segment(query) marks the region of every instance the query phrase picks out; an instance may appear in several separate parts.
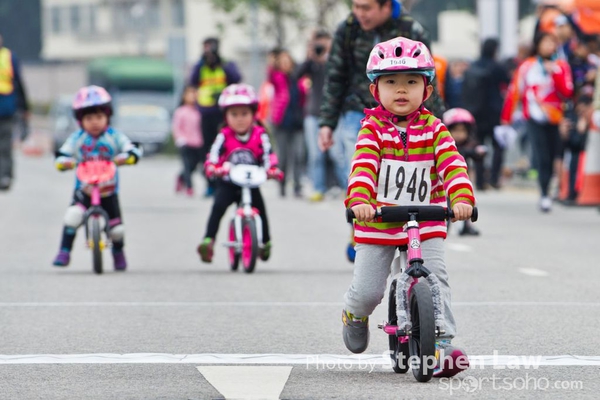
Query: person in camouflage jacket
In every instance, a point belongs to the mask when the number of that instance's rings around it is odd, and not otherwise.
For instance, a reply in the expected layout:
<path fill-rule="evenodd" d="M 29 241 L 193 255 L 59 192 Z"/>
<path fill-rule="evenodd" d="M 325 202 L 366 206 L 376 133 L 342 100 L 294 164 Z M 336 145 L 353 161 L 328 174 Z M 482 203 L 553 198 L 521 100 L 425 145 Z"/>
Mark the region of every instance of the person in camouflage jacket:
<path fill-rule="evenodd" d="M 353 0 L 353 11 L 347 19 L 340 23 L 335 33 L 334 40 L 326 68 L 327 72 L 319 123 L 320 129 L 319 143 L 323 152 L 333 146 L 333 131 L 337 128 L 335 136 L 340 145 L 332 149 L 334 160 L 345 163 L 345 169 L 349 171 L 349 163 L 353 155 L 355 142 L 360 126 L 360 121 L 364 116 L 364 109 L 377 106 L 369 91 L 370 82 L 365 73 L 365 69 L 369 54 L 375 44 L 400 36 L 419 41 L 430 47 L 430 36 L 420 23 L 401 10 L 399 0 Z M 441 98 L 435 95 L 425 106 L 436 115 L 441 116 L 445 110 Z"/>
<path fill-rule="evenodd" d="M 366 66 L 370 52 L 376 44 L 400 36 L 419 41 L 430 47 L 430 37 L 421 24 L 403 11 L 399 0 L 352 0 L 352 12 L 347 19 L 340 23 L 336 31 L 326 69 L 326 76 L 319 122 L 319 146 L 322 151 L 329 150 L 337 169 L 345 171 L 345 176 L 349 176 L 350 166 L 362 120 L 365 116 L 364 109 L 377 106 L 369 90 L 370 82 L 366 74 Z M 425 106 L 440 118 L 444 111 L 444 105 L 436 90 Z M 355 254 L 353 241 L 347 246 L 347 258 L 353 263 Z"/>

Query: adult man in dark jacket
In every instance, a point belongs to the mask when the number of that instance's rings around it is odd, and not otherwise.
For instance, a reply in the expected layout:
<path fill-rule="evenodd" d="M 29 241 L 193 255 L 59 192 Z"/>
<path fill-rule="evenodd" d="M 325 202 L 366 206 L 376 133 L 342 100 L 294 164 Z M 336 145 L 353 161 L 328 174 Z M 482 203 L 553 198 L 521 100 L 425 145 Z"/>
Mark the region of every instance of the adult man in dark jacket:
<path fill-rule="evenodd" d="M 369 55 L 375 44 L 400 36 L 419 41 L 430 47 L 430 39 L 423 26 L 403 11 L 399 0 L 352 0 L 352 13 L 338 27 L 335 33 L 329 59 L 328 59 L 323 101 L 320 111 L 319 146 L 323 152 L 331 147 L 332 157 L 338 168 L 344 168 L 346 178 L 349 174 L 351 160 L 354 152 L 356 139 L 361 126 L 360 121 L 365 117 L 364 108 L 374 108 L 377 104 L 370 93 L 369 88 L 370 83 L 365 70 Z M 425 105 L 440 117 L 444 110 L 442 101 L 437 94 Z M 354 250 L 352 242 L 348 247 L 348 259 L 354 261 Z M 332 147 L 335 129 L 335 139 L 341 146 Z"/>
<path fill-rule="evenodd" d="M 477 136 L 480 143 L 484 144 L 491 139 L 493 146 L 492 166 L 489 175 L 489 184 L 495 188 L 499 187 L 504 154 L 504 149 L 494 136 L 494 128 L 500 124 L 500 116 L 503 105 L 503 92 L 510 82 L 507 71 L 503 65 L 496 60 L 499 44 L 498 39 L 490 38 L 484 41 L 481 48 L 481 55 L 465 73 L 465 82 L 463 90 L 464 107 L 472 113 L 476 120 Z M 483 159 L 475 163 L 477 189 L 484 190 L 488 181 Z"/>
<path fill-rule="evenodd" d="M 0 190 L 9 190 L 13 176 L 12 143 L 15 115 L 20 104 L 24 107 L 25 115 L 28 115 L 27 101 L 21 77 L 18 61 L 12 52 L 7 48 L 3 46 L 3 40 L 0 34 Z"/>
<path fill-rule="evenodd" d="M 219 53 L 219 40 L 215 38 L 207 38 L 203 43 L 203 54 L 198 63 L 193 67 L 189 84 L 198 88 L 198 104 L 202 118 L 201 122 L 202 134 L 204 139 L 203 154 L 203 159 L 205 159 L 218 133 L 219 127 L 223 122 L 224 117 L 218 106 L 218 99 L 224 88 L 231 84 L 237 83 L 241 81 L 241 76 L 235 63 L 231 62 L 224 62 Z M 214 188 L 214 183 L 209 181 L 206 195 L 209 196 L 213 194 Z"/>

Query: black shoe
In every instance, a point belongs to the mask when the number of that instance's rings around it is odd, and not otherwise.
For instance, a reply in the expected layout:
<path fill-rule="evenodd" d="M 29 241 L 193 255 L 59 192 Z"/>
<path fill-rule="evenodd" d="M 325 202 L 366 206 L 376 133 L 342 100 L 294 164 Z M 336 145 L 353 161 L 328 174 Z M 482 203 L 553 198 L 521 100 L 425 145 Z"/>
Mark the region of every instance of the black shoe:
<path fill-rule="evenodd" d="M 459 233 L 460 236 L 479 236 L 480 232 L 472 226 L 470 225 L 465 224 L 465 226 L 464 226 Z"/>

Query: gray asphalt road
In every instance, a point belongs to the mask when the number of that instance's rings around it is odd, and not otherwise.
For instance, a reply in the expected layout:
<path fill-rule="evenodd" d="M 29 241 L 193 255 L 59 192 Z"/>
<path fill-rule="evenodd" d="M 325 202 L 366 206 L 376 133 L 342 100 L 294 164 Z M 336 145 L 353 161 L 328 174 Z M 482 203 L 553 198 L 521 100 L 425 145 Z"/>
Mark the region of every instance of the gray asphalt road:
<path fill-rule="evenodd" d="M 131 168 L 122 168 L 122 207 L 127 230 L 126 248 L 130 266 L 126 273 L 113 273 L 109 252 L 105 253 L 108 270 L 102 277 L 92 274 L 91 256 L 79 235 L 70 266 L 62 271 L 49 265 L 58 248 L 63 214 L 71 196 L 73 173 L 56 173 L 49 158 L 18 158 L 17 179 L 13 191 L 0 194 L 2 221 L 0 237 L 0 355 L 0 399 L 191 399 L 224 398 L 217 383 L 208 381 L 193 362 L 158 364 L 144 353 L 240 355 L 350 355 L 341 341 L 340 303 L 352 276 L 352 267 L 343 259 L 348 232 L 340 199 L 314 204 L 295 199 L 280 199 L 273 181 L 264 186 L 274 241 L 272 260 L 259 264 L 254 274 L 233 273 L 228 270 L 225 248 L 218 247 L 213 265 L 201 264 L 194 250 L 204 233 L 211 202 L 203 199 L 179 197 L 173 194 L 174 177 L 179 167 L 177 160 L 155 157 Z M 555 208 L 551 215 L 541 215 L 536 208 L 537 195 L 530 190 L 508 189 L 479 195 L 481 238 L 450 237 L 447 243 L 447 259 L 460 335 L 454 341 L 474 356 L 550 356 L 568 355 L 590 357 L 588 366 L 573 358 L 573 364 L 512 369 L 474 368 L 454 379 L 418 384 L 410 375 L 400 376 L 378 364 L 369 372 L 356 366 L 295 364 L 280 396 L 286 399 L 331 398 L 541 398 L 598 398 L 600 307 L 598 257 L 596 251 L 600 242 L 600 214 L 593 208 L 575 209 Z M 372 317 L 372 339 L 367 354 L 380 356 L 387 348 L 387 337 L 373 328 L 387 313 L 382 305 Z M 75 363 L 80 354 L 135 354 L 136 363 Z M 59 364 L 34 358 L 40 354 L 61 355 L 67 363 Z M 7 364 L 7 356 L 23 356 L 17 364 Z M 266 363 L 258 356 L 250 360 L 257 368 Z M 243 380 L 232 376 L 228 382 L 233 388 Z M 237 364 L 240 357 L 220 366 Z M 27 358 L 37 363 L 24 364 Z"/>

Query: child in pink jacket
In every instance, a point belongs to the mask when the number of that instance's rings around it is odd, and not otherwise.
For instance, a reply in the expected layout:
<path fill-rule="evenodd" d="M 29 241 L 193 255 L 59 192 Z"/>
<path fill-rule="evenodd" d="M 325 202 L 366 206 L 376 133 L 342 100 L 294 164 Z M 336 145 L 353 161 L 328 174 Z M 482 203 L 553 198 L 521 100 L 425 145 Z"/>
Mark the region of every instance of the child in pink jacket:
<path fill-rule="evenodd" d="M 203 138 L 201 130 L 201 115 L 196 105 L 196 100 L 197 96 L 195 87 L 187 86 L 182 96 L 181 106 L 177 108 L 174 114 L 172 122 L 172 131 L 175 144 L 178 148 L 183 162 L 183 170 L 179 175 L 177 179 L 176 192 L 184 191 L 184 185 L 187 194 L 193 197 L 192 175 L 201 161 L 202 157 Z"/>

